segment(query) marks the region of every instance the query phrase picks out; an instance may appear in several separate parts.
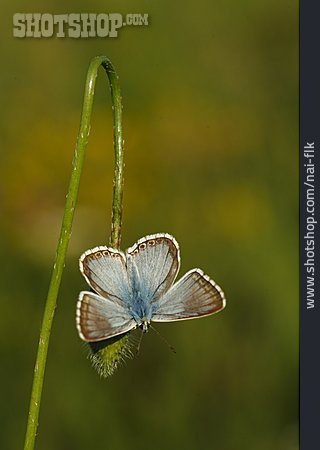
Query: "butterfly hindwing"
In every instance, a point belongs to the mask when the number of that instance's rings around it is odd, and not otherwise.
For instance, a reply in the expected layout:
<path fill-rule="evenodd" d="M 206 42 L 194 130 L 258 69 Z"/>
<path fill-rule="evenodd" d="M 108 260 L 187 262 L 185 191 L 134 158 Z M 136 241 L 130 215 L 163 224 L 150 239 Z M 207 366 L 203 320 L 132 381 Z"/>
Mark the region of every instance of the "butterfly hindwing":
<path fill-rule="evenodd" d="M 116 303 L 112 300 L 100 296 L 91 292 L 84 291 L 80 293 L 77 305 L 76 321 L 79 334 L 82 339 L 88 342 L 98 341 L 110 338 L 129 331 L 135 328 L 137 324 L 126 308 L 121 305 Z"/>
<path fill-rule="evenodd" d="M 164 233 L 157 233 L 159 234 L 150 235 L 141 239 L 133 246 L 127 250 L 126 254 L 128 270 L 130 278 L 139 277 L 139 290 L 144 301 L 153 303 L 171 287 L 177 275 L 180 265 L 179 247 L 176 241 L 171 235 Z"/>
<path fill-rule="evenodd" d="M 116 303 L 124 305 L 128 303 L 130 296 L 130 289 L 126 265 L 125 255 L 121 251 L 104 246 L 99 246 L 85 252 L 80 258 L 80 269 L 86 280 L 93 290 L 104 297 L 107 297 Z"/>
<path fill-rule="evenodd" d="M 157 303 L 153 304 L 154 311 L 151 320 L 155 322 L 185 320 L 210 315 L 219 311 L 225 307 L 225 298 L 223 292 L 219 286 L 199 269 L 193 269 L 186 274 L 176 283 L 169 289 L 169 291 L 160 298 Z"/>

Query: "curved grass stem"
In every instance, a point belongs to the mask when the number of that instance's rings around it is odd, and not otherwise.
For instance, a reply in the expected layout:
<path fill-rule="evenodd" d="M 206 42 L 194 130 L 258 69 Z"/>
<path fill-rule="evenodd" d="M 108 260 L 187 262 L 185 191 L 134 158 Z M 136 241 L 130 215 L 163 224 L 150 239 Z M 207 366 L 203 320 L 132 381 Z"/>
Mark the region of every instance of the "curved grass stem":
<path fill-rule="evenodd" d="M 90 124 L 95 86 L 99 67 L 102 66 L 106 72 L 110 83 L 113 109 L 114 125 L 114 140 L 115 162 L 112 213 L 112 223 L 110 241 L 110 245 L 115 248 L 119 248 L 121 239 L 122 201 L 123 183 L 123 147 L 122 124 L 122 109 L 120 88 L 118 77 L 112 64 L 106 56 L 99 56 L 92 59 L 88 70 L 85 88 L 83 106 L 79 131 L 76 144 L 72 166 L 72 171 L 61 228 L 54 266 L 47 296 L 41 329 L 33 380 L 24 450 L 34 450 L 44 377 L 48 348 L 54 314 L 67 251 L 70 238 L 74 212 L 78 194 L 85 153 L 90 130 Z"/>

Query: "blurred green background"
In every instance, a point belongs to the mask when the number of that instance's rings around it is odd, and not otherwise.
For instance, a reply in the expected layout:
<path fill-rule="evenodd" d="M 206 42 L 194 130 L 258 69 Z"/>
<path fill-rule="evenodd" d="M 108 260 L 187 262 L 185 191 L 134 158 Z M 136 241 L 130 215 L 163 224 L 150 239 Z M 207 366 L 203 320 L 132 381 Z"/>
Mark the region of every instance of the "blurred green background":
<path fill-rule="evenodd" d="M 109 88 L 102 70 L 98 79 L 91 132 L 76 215 L 51 338 L 37 443 L 37 449 L 151 449 L 297 450 L 298 384 L 298 172 L 297 131 L 298 85 L 297 62 L 298 38 L 298 3 L 290 1 L 200 1 L 184 3 L 138 1 L 32 2 L 14 1 L 1 5 L 1 98 L 1 262 L 1 417 L 0 449 L 22 449 L 40 325 L 57 242 L 81 110 L 85 75 L 91 58 L 102 53 L 111 58 L 120 76 L 123 95 L 126 160 L 123 229 L 123 249 L 145 234 L 165 231 L 174 235 L 180 244 L 182 256 L 181 274 L 193 267 L 200 267 L 221 285 L 228 299 L 227 309 L 213 318 L 157 326 L 160 332 L 178 349 L 175 356 L 152 331 L 143 339 L 140 357 L 128 361 L 111 379 L 101 379 L 91 366 L 75 328 L 75 305 L 78 293 L 87 286 L 78 269 L 78 257 L 85 249 L 106 243 L 109 235 L 113 163 L 112 124 Z M 117 39 L 18 39 L 12 37 L 12 15 L 17 12 L 63 13 L 88 12 L 149 13 L 149 26 L 122 28 Z"/>

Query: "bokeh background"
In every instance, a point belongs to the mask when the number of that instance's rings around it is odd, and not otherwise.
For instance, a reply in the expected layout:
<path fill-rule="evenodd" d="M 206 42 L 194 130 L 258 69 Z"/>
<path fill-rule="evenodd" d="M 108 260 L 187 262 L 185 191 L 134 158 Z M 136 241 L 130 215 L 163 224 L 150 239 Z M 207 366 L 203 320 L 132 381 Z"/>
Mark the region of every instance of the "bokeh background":
<path fill-rule="evenodd" d="M 290 450 L 298 449 L 298 219 L 297 119 L 298 101 L 297 51 L 298 47 L 298 2 L 269 0 L 173 2 L 125 1 L 18 2 L 1 3 L 1 159 L 0 163 L 1 233 L 1 417 L 0 448 L 22 449 L 40 325 L 58 237 L 81 110 L 85 77 L 90 58 L 101 53 L 110 57 L 118 70 L 123 93 L 126 160 L 124 202 L 123 249 L 145 234 L 164 231 L 173 234 L 181 245 L 183 273 L 193 267 L 200 267 L 222 286 L 228 299 L 227 309 L 218 315 L 197 321 L 158 325 L 159 331 L 178 349 L 175 356 L 153 332 L 143 339 L 140 357 L 128 361 L 111 379 L 100 379 L 87 358 L 87 349 L 80 341 L 75 330 L 75 304 L 79 290 L 87 287 L 78 270 L 78 257 L 85 249 L 107 242 L 109 234 L 113 163 L 112 122 L 109 90 L 103 70 L 98 78 L 91 132 L 69 252 L 58 301 L 50 345 L 37 443 L 37 449 L 151 449 Z M 63 13 L 88 12 L 149 13 L 149 26 L 122 28 L 117 39 L 18 39 L 12 37 L 12 15 L 17 12 Z"/>

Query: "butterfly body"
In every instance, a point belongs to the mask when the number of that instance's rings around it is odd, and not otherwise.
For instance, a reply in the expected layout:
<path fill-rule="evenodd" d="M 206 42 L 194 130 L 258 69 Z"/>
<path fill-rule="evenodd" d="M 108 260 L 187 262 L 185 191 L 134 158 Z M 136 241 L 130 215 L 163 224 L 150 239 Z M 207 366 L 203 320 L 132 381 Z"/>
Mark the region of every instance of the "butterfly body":
<path fill-rule="evenodd" d="M 145 323 L 150 323 L 152 315 L 152 308 L 148 298 L 143 291 L 143 286 L 142 286 L 138 270 L 134 262 L 130 256 L 127 256 L 127 269 L 131 276 L 130 276 L 128 280 L 129 288 L 130 293 L 126 303 L 127 303 L 129 311 L 133 318 L 137 322 L 137 326 L 141 326 Z"/>
<path fill-rule="evenodd" d="M 133 294 L 133 295 L 129 302 L 128 310 L 132 317 L 136 322 L 138 327 L 143 327 L 143 331 L 147 331 L 149 325 L 151 320 L 152 314 L 152 309 L 150 305 L 143 299 L 140 292 L 138 292 Z"/>
<path fill-rule="evenodd" d="M 180 265 L 180 258 L 179 247 L 175 239 L 170 235 L 164 232 L 144 237 L 124 253 L 118 250 L 102 246 L 86 251 L 80 258 L 80 269 L 86 280 L 95 293 L 87 291 L 81 291 L 77 306 L 77 327 L 81 339 L 90 342 L 103 340 L 132 330 L 140 326 L 144 332 L 148 331 L 151 321 L 164 322 L 182 320 L 206 316 L 217 312 L 225 307 L 225 297 L 220 287 L 199 269 L 193 269 L 183 276 L 178 282 L 174 284 Z"/>

